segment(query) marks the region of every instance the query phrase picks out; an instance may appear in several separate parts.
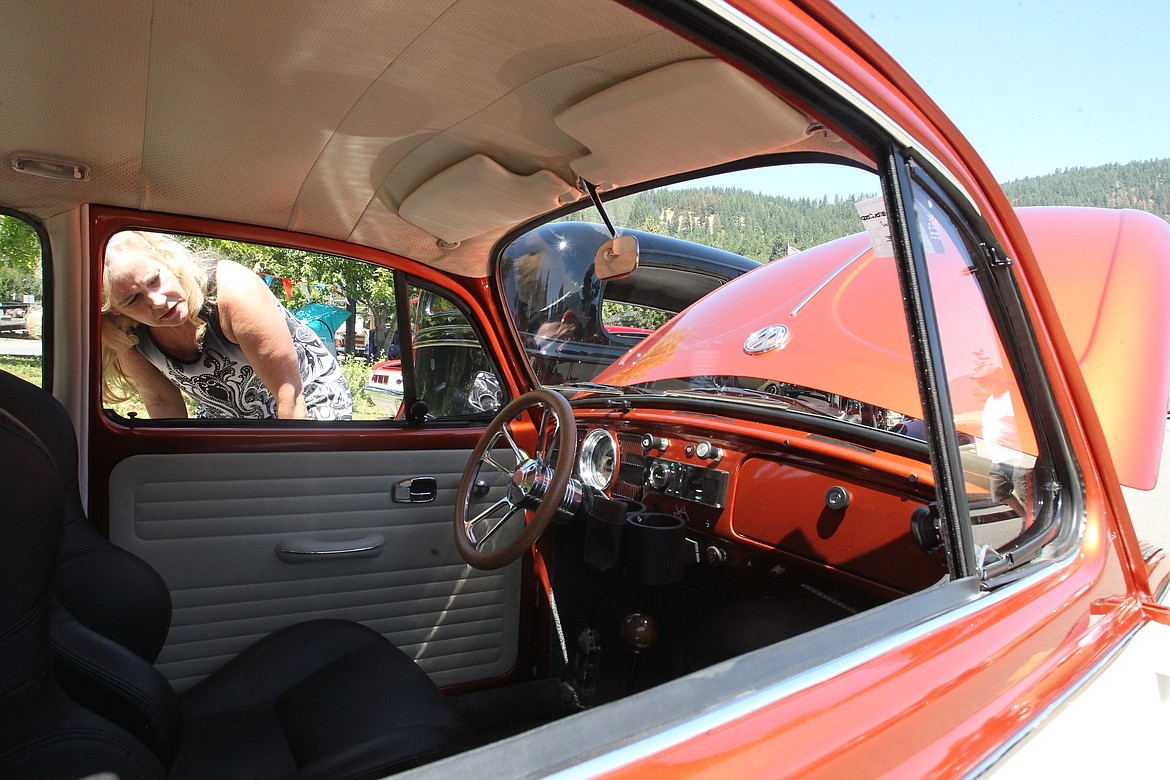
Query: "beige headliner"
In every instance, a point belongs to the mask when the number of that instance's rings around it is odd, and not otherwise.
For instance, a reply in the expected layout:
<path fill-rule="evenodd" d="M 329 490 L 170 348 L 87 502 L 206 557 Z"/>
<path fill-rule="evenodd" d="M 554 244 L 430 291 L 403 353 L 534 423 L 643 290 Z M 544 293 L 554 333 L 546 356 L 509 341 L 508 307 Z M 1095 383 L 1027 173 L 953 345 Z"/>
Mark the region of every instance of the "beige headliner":
<path fill-rule="evenodd" d="M 453 249 L 440 249 L 435 236 L 399 216 L 400 203 L 427 180 L 479 153 L 521 178 L 545 171 L 574 184 L 573 160 L 605 158 L 605 118 L 589 117 L 589 147 L 557 126 L 556 117 L 608 87 L 667 64 L 708 57 L 703 51 L 622 7 L 602 0 L 431 0 L 348 2 L 281 0 L 275 2 L 211 3 L 166 0 L 99 3 L 87 0 L 8 4 L 0 32 L 0 153 L 0 203 L 46 218 L 84 203 L 97 203 L 264 225 L 342 239 L 395 252 L 455 273 L 484 275 L 490 247 L 511 225 L 496 226 Z M 17 152 L 75 160 L 91 167 L 90 182 L 67 182 L 15 173 L 7 161 Z M 643 145 L 641 175 L 659 175 L 694 168 L 675 143 Z M 616 142 L 628 129 L 615 121 L 608 131 Z M 725 137 L 725 128 L 714 124 L 710 141 Z M 781 134 L 779 146 L 792 146 L 794 136 Z M 627 147 L 611 159 L 635 159 Z"/>

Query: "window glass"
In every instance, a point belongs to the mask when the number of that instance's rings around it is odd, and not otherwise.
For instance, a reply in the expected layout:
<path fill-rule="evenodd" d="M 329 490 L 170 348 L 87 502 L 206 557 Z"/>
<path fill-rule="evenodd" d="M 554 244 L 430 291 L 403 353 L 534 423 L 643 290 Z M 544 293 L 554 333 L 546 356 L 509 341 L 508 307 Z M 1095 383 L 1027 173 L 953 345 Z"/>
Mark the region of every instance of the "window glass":
<path fill-rule="evenodd" d="M 986 294 L 972 256 L 975 251 L 947 212 L 925 191 L 916 187 L 914 206 L 928 267 L 955 427 L 965 476 L 965 494 L 972 522 L 972 535 L 977 563 L 985 565 L 989 556 L 1020 538 L 1037 522 L 1040 506 L 1035 484 L 1038 445 L 1021 390 L 987 306 Z"/>
<path fill-rule="evenodd" d="M 463 312 L 448 298 L 429 290 L 411 288 L 414 359 L 417 398 L 426 404 L 428 416 L 440 419 L 473 416 L 491 417 L 506 401 L 498 375 L 477 333 Z"/>
<path fill-rule="evenodd" d="M 264 366 L 266 345 L 276 341 L 248 336 L 252 332 L 290 339 L 308 418 L 329 421 L 390 419 L 397 415 L 402 391 L 398 372 L 398 401 L 384 393 L 390 369 L 385 363 L 394 327 L 394 273 L 389 269 L 343 257 L 267 245 L 128 230 L 113 236 L 107 248 L 102 301 L 103 381 L 106 406 L 121 416 L 262 419 L 277 417 L 272 369 Z M 235 322 L 218 307 L 228 284 L 246 304 L 264 304 L 255 310 L 239 303 L 234 310 L 250 317 L 278 310 L 277 331 L 254 331 L 243 314 Z M 198 322 L 189 316 L 195 300 L 200 300 Z M 189 344 L 177 334 L 191 330 Z"/>
<path fill-rule="evenodd" d="M 0 213 L 0 369 L 19 376 L 39 386 L 43 384 L 42 336 L 43 332 L 43 302 L 42 249 L 38 234 L 31 224 L 13 216 Z"/>
<path fill-rule="evenodd" d="M 865 224 L 882 186 L 871 171 L 833 164 L 796 162 L 722 174 L 606 199 L 603 204 L 618 237 L 637 240 L 638 265 L 626 275 L 607 276 L 597 260 L 611 251 L 612 234 L 592 206 L 525 232 L 503 248 L 498 266 L 501 291 L 536 380 L 567 394 L 613 390 L 735 399 L 745 404 L 814 416 L 921 439 L 921 402 L 905 326 L 904 310 L 894 258 L 874 252 Z M 754 285 L 747 279 L 759 271 L 767 275 Z M 711 293 L 729 284 L 739 292 Z"/>

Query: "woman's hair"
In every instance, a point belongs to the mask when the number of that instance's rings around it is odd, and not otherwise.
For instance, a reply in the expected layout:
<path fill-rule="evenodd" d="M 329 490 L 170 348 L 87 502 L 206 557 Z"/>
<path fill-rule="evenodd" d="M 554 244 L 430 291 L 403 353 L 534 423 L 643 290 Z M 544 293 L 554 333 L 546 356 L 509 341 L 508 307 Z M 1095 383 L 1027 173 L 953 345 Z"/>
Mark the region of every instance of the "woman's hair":
<path fill-rule="evenodd" d="M 116 310 L 111 299 L 109 256 L 112 251 L 142 252 L 151 254 L 175 275 L 188 299 L 188 319 L 196 328 L 197 343 L 201 344 L 207 327 L 203 314 L 204 304 L 215 303 L 208 291 L 209 269 L 215 261 L 201 257 L 181 242 L 165 234 L 140 231 L 123 231 L 114 235 L 106 246 L 106 259 L 103 263 L 100 317 L 101 332 L 103 397 L 107 402 L 118 403 L 134 397 L 136 389 L 124 370 L 120 357 L 139 342 L 138 322 Z"/>

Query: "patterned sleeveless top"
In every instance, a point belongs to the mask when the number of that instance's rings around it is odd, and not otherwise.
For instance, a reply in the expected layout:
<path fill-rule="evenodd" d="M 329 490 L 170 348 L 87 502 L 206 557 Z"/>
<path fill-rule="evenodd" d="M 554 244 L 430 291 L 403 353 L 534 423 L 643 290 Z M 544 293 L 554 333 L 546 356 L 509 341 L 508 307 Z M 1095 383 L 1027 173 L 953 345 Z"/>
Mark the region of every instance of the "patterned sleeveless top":
<path fill-rule="evenodd" d="M 276 399 L 256 374 L 239 345 L 228 340 L 222 330 L 216 304 L 204 304 L 203 315 L 208 323 L 200 355 L 189 361 L 178 359 L 163 351 L 150 334 L 149 328 L 140 326 L 136 332 L 139 338 L 136 349 L 196 403 L 196 418 L 234 418 L 263 419 L 276 417 Z M 337 361 L 311 329 L 297 319 L 278 301 L 296 351 L 308 417 L 317 420 L 349 420 L 352 415 L 352 402 L 349 388 Z M 213 267 L 209 288 L 214 296 L 215 284 Z"/>

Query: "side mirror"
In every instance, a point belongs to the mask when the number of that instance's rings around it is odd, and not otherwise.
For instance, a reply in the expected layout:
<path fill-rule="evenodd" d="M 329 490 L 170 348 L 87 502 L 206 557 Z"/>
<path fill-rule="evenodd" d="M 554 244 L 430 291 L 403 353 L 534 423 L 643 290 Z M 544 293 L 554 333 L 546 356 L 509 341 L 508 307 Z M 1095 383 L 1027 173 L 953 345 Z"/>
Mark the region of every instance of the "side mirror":
<path fill-rule="evenodd" d="M 595 276 L 602 281 L 622 278 L 632 273 L 638 268 L 639 260 L 639 249 L 637 239 L 633 234 L 614 237 L 600 246 L 595 254 L 594 263 Z"/>

